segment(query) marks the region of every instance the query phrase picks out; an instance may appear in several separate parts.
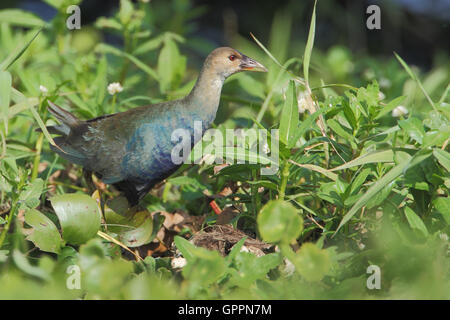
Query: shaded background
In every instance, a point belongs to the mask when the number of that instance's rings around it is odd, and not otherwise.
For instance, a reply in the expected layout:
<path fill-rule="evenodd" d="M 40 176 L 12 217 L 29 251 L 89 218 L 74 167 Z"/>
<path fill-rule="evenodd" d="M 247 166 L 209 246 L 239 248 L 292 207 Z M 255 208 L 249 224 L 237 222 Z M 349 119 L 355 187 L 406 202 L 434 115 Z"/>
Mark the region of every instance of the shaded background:
<path fill-rule="evenodd" d="M 348 47 L 354 54 L 366 54 L 392 57 L 392 52 L 396 51 L 410 63 L 427 70 L 431 68 L 435 59 L 445 59 L 450 49 L 449 32 L 450 10 L 450 0 L 383 0 L 379 1 L 331 0 L 319 0 L 318 5 L 317 26 L 315 48 L 326 50 L 338 44 Z M 295 1 L 291 0 L 263 1 L 252 0 L 248 1 L 232 0 L 215 1 L 199 0 L 176 0 L 172 1 L 152 0 L 149 4 L 153 8 L 156 31 L 172 31 L 186 36 L 191 42 L 186 45 L 194 50 L 206 52 L 215 46 L 231 44 L 236 35 L 248 38 L 249 32 L 253 32 L 262 42 L 267 42 L 270 35 L 274 15 L 283 15 L 286 23 L 293 23 L 289 36 L 293 45 L 290 54 L 294 55 L 296 50 L 302 50 L 296 43 L 305 43 L 312 9 L 313 1 Z M 110 16 L 118 9 L 119 1 L 89 0 L 81 3 L 82 25 L 93 23 L 99 16 Z M 33 12 L 42 18 L 48 21 L 56 14 L 55 10 L 43 1 L 37 0 L 3 0 L 0 5 L 0 9 L 16 7 Z M 365 25 L 368 16 L 365 12 L 369 4 L 377 4 L 381 9 L 381 30 L 368 30 Z M 113 44 L 120 40 L 110 35 L 103 35 L 106 41 Z M 185 21 L 189 21 L 187 29 Z"/>

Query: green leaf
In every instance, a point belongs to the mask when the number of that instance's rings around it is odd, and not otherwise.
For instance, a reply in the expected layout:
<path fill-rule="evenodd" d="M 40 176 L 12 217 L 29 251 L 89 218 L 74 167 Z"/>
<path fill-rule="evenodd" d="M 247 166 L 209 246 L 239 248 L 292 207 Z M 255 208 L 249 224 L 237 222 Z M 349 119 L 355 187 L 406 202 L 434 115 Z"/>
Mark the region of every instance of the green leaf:
<path fill-rule="evenodd" d="M 291 80 L 286 94 L 286 98 L 281 115 L 279 131 L 280 131 L 280 141 L 281 141 L 290 148 L 295 145 L 294 137 L 295 135 L 295 131 L 298 126 L 298 104 L 296 94 L 295 82 Z"/>
<path fill-rule="evenodd" d="M 9 72 L 0 70 L 0 114 L 4 121 L 6 130 L 5 130 L 7 133 L 8 115 L 9 111 L 10 99 L 12 80 L 11 74 Z"/>
<path fill-rule="evenodd" d="M 331 267 L 331 263 L 328 251 L 323 249 L 318 248 L 315 244 L 311 243 L 304 243 L 297 254 L 296 253 L 295 261 L 292 261 L 296 267 L 297 271 L 308 281 L 314 282 L 319 281 L 328 273 Z"/>
<path fill-rule="evenodd" d="M 164 44 L 160 52 L 158 59 L 157 71 L 158 77 L 160 81 L 161 91 L 165 92 L 176 87 L 181 81 L 183 75 L 185 71 L 186 63 L 186 57 L 182 56 L 179 51 L 176 42 L 169 36 L 165 36 Z"/>
<path fill-rule="evenodd" d="M 399 126 L 414 140 L 419 143 L 422 144 L 425 133 L 424 127 L 422 123 L 419 119 L 414 117 L 410 117 L 409 119 L 403 120 L 398 121 Z"/>
<path fill-rule="evenodd" d="M 17 46 L 7 57 L 7 58 L 0 63 L 0 70 L 7 70 L 16 60 L 20 58 L 20 57 L 30 45 L 37 36 L 38 36 L 42 29 L 39 29 L 25 44 Z"/>
<path fill-rule="evenodd" d="M 356 166 L 358 166 L 370 163 L 393 162 L 394 162 L 394 154 L 392 150 L 386 150 L 382 151 L 377 151 L 362 155 L 342 165 L 335 168 L 329 170 L 332 171 L 341 170 Z"/>
<path fill-rule="evenodd" d="M 344 129 L 339 122 L 334 119 L 328 119 L 326 122 L 331 129 L 337 134 L 343 138 L 350 141 L 354 141 L 355 139 L 353 135 L 350 132 L 346 131 L 350 129 Z"/>
<path fill-rule="evenodd" d="M 7 23 L 13 25 L 25 27 L 42 27 L 46 25 L 45 21 L 44 21 L 35 15 L 29 12 L 24 11 L 19 9 L 6 9 L 0 11 L 0 23 Z"/>
<path fill-rule="evenodd" d="M 18 202 L 20 205 L 19 209 L 23 209 L 28 208 L 32 209 L 38 206 L 40 202 L 39 199 L 43 191 L 44 183 L 43 179 L 37 178 L 30 185 L 26 186 L 24 190 L 20 193 L 19 197 Z"/>
<path fill-rule="evenodd" d="M 420 232 L 423 236 L 428 236 L 428 231 L 425 225 L 420 217 L 410 208 L 409 207 L 405 207 L 405 215 L 409 224 L 411 228 L 416 230 Z"/>
<path fill-rule="evenodd" d="M 158 75 L 153 69 L 148 66 L 143 62 L 137 58 L 130 54 L 122 51 L 109 45 L 102 43 L 98 45 L 94 51 L 106 53 L 110 53 L 118 56 L 127 58 L 139 68 L 146 73 L 151 77 L 156 80 L 158 80 Z"/>
<path fill-rule="evenodd" d="M 43 251 L 57 253 L 59 253 L 63 244 L 63 241 L 59 233 L 57 228 L 51 220 L 43 214 L 37 210 L 32 209 L 25 212 L 25 222 L 29 225 L 33 227 L 32 233 L 28 235 L 26 239 L 32 242 Z"/>
<path fill-rule="evenodd" d="M 303 220 L 298 211 L 291 203 L 280 200 L 271 200 L 261 210 L 257 218 L 258 228 L 263 240 L 269 242 L 282 242 L 289 243 L 296 239 L 301 233 L 303 229 Z"/>
<path fill-rule="evenodd" d="M 450 153 L 440 149 L 435 149 L 434 148 L 433 153 L 434 156 L 445 169 L 450 172 Z"/>
<path fill-rule="evenodd" d="M 292 138 L 292 142 L 291 146 L 293 147 L 297 143 L 298 139 L 300 139 L 306 131 L 312 129 L 316 119 L 323 113 L 320 109 L 307 117 L 306 118 L 303 122 L 301 122 L 297 129 L 294 132 L 294 137 Z"/>
<path fill-rule="evenodd" d="M 378 115 L 375 117 L 375 121 L 376 120 L 380 118 L 390 112 L 403 102 L 403 100 L 407 97 L 405 96 L 399 96 L 391 101 L 379 111 Z"/>
<path fill-rule="evenodd" d="M 147 211 L 140 211 L 135 214 L 131 220 L 127 222 L 127 225 L 133 226 L 133 230 L 126 229 L 119 233 L 119 240 L 124 244 L 129 247 L 138 247 L 148 243 L 152 241 L 154 237 L 153 234 L 153 220 L 150 213 Z"/>
<path fill-rule="evenodd" d="M 132 4 L 131 1 L 127 0 L 121 0 L 120 3 L 119 18 L 121 22 L 121 23 L 125 25 L 129 23 L 133 14 L 134 9 Z"/>
<path fill-rule="evenodd" d="M 101 215 L 97 202 L 86 194 L 64 194 L 63 195 L 55 196 L 50 199 L 52 205 L 58 217 L 62 229 L 63 239 L 67 242 L 73 244 L 81 244 L 96 236 L 97 232 L 100 229 Z"/>
<path fill-rule="evenodd" d="M 428 101 L 435 111 L 437 111 L 436 107 L 434 103 L 431 99 L 430 97 L 423 86 L 420 80 L 412 71 L 404 60 L 395 52 L 394 53 L 394 54 L 397 59 L 403 67 L 407 72 L 410 77 L 415 81 L 416 81 L 419 87 Z"/>
<path fill-rule="evenodd" d="M 433 202 L 433 204 L 436 210 L 440 212 L 447 224 L 450 225 L 450 198 L 448 197 L 437 197 Z"/>
<path fill-rule="evenodd" d="M 43 269 L 37 266 L 31 265 L 30 263 L 24 254 L 17 249 L 14 249 L 12 255 L 13 260 L 18 269 L 22 271 L 26 274 L 39 278 L 43 280 L 48 280 L 50 279 L 50 275 Z"/>
<path fill-rule="evenodd" d="M 313 13 L 311 19 L 310 27 L 307 41 L 305 49 L 303 63 L 303 67 L 305 82 L 308 83 L 309 79 L 309 68 L 310 60 L 314 43 L 315 34 L 316 14 L 316 5 L 317 1 L 316 0 L 314 4 Z"/>
<path fill-rule="evenodd" d="M 175 236 L 174 241 L 175 244 L 177 249 L 181 252 L 184 258 L 189 262 L 189 261 L 193 261 L 195 257 L 194 251 L 196 250 L 196 247 L 191 243 L 187 240 L 179 236 Z"/>
<path fill-rule="evenodd" d="M 375 195 L 403 173 L 403 170 L 409 165 L 409 161 L 404 161 L 406 162 L 401 163 L 394 167 L 386 174 L 372 185 L 353 206 L 345 216 L 344 216 L 336 231 L 337 233 L 341 227 L 345 224 L 355 215 L 357 211 L 367 204 Z"/>

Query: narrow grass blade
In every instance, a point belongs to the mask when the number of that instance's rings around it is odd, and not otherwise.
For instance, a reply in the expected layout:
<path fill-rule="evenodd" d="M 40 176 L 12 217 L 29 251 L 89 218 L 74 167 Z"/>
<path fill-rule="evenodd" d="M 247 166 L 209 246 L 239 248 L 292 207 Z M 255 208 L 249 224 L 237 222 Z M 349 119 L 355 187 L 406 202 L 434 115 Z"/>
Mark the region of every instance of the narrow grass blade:
<path fill-rule="evenodd" d="M 416 81 L 419 87 L 430 104 L 435 111 L 438 111 L 434 103 L 424 88 L 420 80 L 413 72 L 404 60 L 395 52 L 394 53 L 394 54 L 397 59 L 406 71 L 411 78 Z"/>
<path fill-rule="evenodd" d="M 7 70 L 16 60 L 20 58 L 20 57 L 30 45 L 33 41 L 39 34 L 41 32 L 42 28 L 38 30 L 37 30 L 35 34 L 23 45 L 22 46 L 18 46 L 14 51 L 9 54 L 7 58 L 1 62 L 0 66 L 0 70 Z"/>
<path fill-rule="evenodd" d="M 297 81 L 301 84 L 304 85 L 305 83 L 304 79 L 293 74 L 275 58 L 265 46 L 251 33 L 250 34 L 253 39 L 262 50 L 268 55 L 270 59 L 274 61 L 275 64 L 285 71 L 290 75 Z"/>
<path fill-rule="evenodd" d="M 100 44 L 96 47 L 96 51 L 106 53 L 110 53 L 118 56 L 127 58 L 139 68 L 150 76 L 156 80 L 160 80 L 156 72 L 139 59 L 128 53 L 122 51 L 109 45 L 105 44 L 101 43 L 103 44 Z"/>
<path fill-rule="evenodd" d="M 6 71 L 1 71 L 0 69 L 0 114 L 3 119 L 5 127 L 5 131 L 7 134 L 8 130 L 8 118 L 11 90 L 12 78 L 10 73 Z"/>
<path fill-rule="evenodd" d="M 392 150 L 385 150 L 383 151 L 378 151 L 367 154 L 365 154 L 346 163 L 342 165 L 332 169 L 330 169 L 330 171 L 334 171 L 346 169 L 351 167 L 358 166 L 370 163 L 391 162 L 395 161 L 394 160 L 394 154 Z"/>
<path fill-rule="evenodd" d="M 310 26 L 307 42 L 305 49 L 303 63 L 304 78 L 307 84 L 308 84 L 309 80 L 309 68 L 310 60 L 314 43 L 315 32 L 316 14 L 316 7 L 317 1 L 315 1 Z"/>
<path fill-rule="evenodd" d="M 353 206 L 349 211 L 343 218 L 335 232 L 335 234 L 339 231 L 341 227 L 347 223 L 356 213 L 372 199 L 375 195 L 403 173 L 404 169 L 409 165 L 409 160 L 404 162 L 394 167 L 386 174 L 371 186 L 367 191 Z"/>
<path fill-rule="evenodd" d="M 334 181 L 335 181 L 339 178 L 338 177 L 335 173 L 330 172 L 330 171 L 319 166 L 314 165 L 310 164 L 300 164 L 291 160 L 289 160 L 289 162 L 297 166 L 311 170 L 318 172 L 324 175 Z"/>
<path fill-rule="evenodd" d="M 286 98 L 281 115 L 279 130 L 280 130 L 280 140 L 290 148 L 295 144 L 294 139 L 295 131 L 298 125 L 298 105 L 296 93 L 295 85 L 294 81 L 290 80 L 288 88 L 286 95 Z"/>

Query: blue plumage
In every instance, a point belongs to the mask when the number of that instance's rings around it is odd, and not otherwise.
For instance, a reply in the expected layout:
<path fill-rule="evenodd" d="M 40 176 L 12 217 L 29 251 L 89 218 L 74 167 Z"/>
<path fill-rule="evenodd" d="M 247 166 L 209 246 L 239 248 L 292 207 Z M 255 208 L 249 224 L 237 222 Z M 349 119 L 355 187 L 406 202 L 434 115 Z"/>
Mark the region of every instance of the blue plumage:
<path fill-rule="evenodd" d="M 202 125 L 202 135 L 214 121 L 219 103 L 221 90 L 224 80 L 230 75 L 244 70 L 267 71 L 261 64 L 231 48 L 217 48 L 207 58 L 195 86 L 189 95 L 181 99 L 148 106 L 139 107 L 128 111 L 84 121 L 79 120 L 72 114 L 50 102 L 49 111 L 62 123 L 57 126 L 49 127 L 50 132 L 62 135 L 54 139 L 58 147 L 51 146 L 52 150 L 64 158 L 83 167 L 99 176 L 105 183 L 112 184 L 124 193 L 131 205 L 135 205 L 155 184 L 163 180 L 175 171 L 181 165 L 172 161 L 171 154 L 178 141 L 172 141 L 172 133 L 179 128 L 189 133 L 192 143 L 190 147 L 194 145 L 194 123 L 199 120 Z"/>

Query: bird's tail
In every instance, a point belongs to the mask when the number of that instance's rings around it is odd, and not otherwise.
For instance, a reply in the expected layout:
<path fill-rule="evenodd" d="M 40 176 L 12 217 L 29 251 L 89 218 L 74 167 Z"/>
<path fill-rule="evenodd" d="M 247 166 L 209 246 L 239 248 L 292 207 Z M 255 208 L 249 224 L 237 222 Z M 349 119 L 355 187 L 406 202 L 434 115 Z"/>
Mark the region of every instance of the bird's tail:
<path fill-rule="evenodd" d="M 49 132 L 55 134 L 59 134 L 66 137 L 70 134 L 72 128 L 79 126 L 80 120 L 76 116 L 60 107 L 48 100 L 49 105 L 48 108 L 49 112 L 59 120 L 60 124 L 52 126 L 48 126 L 47 128 Z M 37 131 L 41 131 L 39 128 Z"/>
<path fill-rule="evenodd" d="M 84 164 L 85 156 L 78 150 L 72 146 L 69 137 L 71 130 L 81 125 L 81 121 L 71 113 L 58 106 L 50 101 L 48 101 L 49 105 L 48 109 L 51 114 L 57 118 L 60 122 L 60 124 L 53 126 L 46 127 L 50 133 L 60 134 L 62 136 L 54 138 L 54 142 L 56 143 L 57 147 L 50 145 L 50 148 L 64 158 L 65 158 L 74 163 L 82 165 Z"/>

